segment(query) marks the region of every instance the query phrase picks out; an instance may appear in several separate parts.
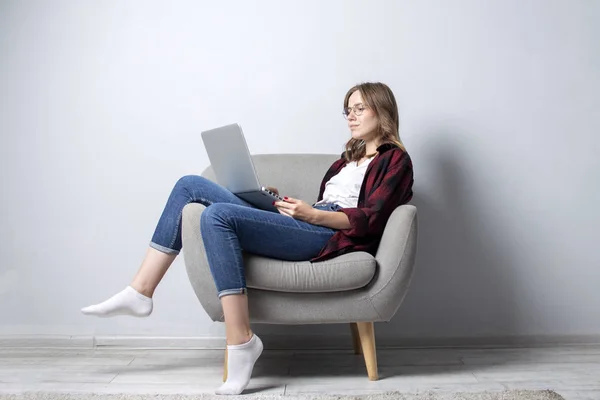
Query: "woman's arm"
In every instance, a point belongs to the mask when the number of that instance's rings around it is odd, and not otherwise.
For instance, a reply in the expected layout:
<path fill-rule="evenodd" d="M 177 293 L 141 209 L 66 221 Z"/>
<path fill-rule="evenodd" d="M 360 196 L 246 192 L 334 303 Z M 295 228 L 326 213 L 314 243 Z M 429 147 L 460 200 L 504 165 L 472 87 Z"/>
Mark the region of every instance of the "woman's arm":
<path fill-rule="evenodd" d="M 391 154 L 391 159 L 386 168 L 380 183 L 373 190 L 369 189 L 370 193 L 361 207 L 349 208 L 343 208 L 339 211 L 348 217 L 352 228 L 343 231 L 346 236 L 353 237 L 375 236 L 382 235 L 389 217 L 398 206 L 411 200 L 412 196 L 413 175 L 412 162 L 407 152 L 398 151 Z"/>
<path fill-rule="evenodd" d="M 348 229 L 351 227 L 348 216 L 342 212 L 332 211 L 323 211 L 314 208 L 302 200 L 285 197 L 285 201 L 276 201 L 273 203 L 278 209 L 281 214 L 316 225 L 319 225 L 335 229 Z"/>
<path fill-rule="evenodd" d="M 326 211 L 314 209 L 314 213 L 312 217 L 312 221 L 307 221 L 314 225 L 318 225 L 327 227 L 338 230 L 351 228 L 350 222 L 348 217 L 345 213 L 341 212 L 333 211 Z"/>

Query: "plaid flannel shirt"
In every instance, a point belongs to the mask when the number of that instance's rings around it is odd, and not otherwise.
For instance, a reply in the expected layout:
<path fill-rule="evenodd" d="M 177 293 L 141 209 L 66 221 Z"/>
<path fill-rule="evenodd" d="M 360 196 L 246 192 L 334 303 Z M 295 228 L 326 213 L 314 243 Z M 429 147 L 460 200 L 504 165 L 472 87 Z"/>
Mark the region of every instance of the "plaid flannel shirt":
<path fill-rule="evenodd" d="M 377 149 L 379 153 L 370 163 L 366 171 L 359 195 L 357 207 L 341 209 L 337 212 L 344 212 L 348 217 L 352 228 L 339 230 L 333 235 L 320 252 L 311 262 L 323 261 L 349 252 L 362 251 L 375 255 L 388 219 L 393 211 L 399 206 L 407 203 L 412 199 L 413 171 L 411 158 L 405 151 L 392 144 L 383 144 Z M 322 200 L 326 183 L 342 169 L 347 163 L 342 154 L 341 158 L 333 163 L 325 175 L 321 184 L 318 201 Z"/>

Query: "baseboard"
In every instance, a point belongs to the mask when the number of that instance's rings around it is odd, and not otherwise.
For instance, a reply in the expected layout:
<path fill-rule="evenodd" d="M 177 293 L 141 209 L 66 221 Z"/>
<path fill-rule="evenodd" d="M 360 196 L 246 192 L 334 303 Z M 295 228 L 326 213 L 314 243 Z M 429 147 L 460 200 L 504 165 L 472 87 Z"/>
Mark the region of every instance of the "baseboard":
<path fill-rule="evenodd" d="M 118 336 L 104 336 L 95 338 L 95 344 L 97 348 L 123 348 L 146 349 L 225 349 L 225 337 L 150 337 Z"/>
<path fill-rule="evenodd" d="M 93 348 L 95 345 L 94 337 L 90 336 L 49 335 L 0 335 L 0 348 L 85 348 Z"/>
<path fill-rule="evenodd" d="M 600 335 L 526 336 L 514 336 L 494 337 L 490 336 L 480 337 L 452 337 L 442 338 L 438 337 L 426 338 L 418 338 L 376 335 L 376 345 L 378 349 L 423 348 L 476 348 L 529 347 L 570 346 L 585 345 L 600 345 Z M 281 350 L 304 350 L 321 349 L 344 350 L 352 349 L 352 342 L 349 335 L 311 336 L 269 335 L 261 338 L 265 345 L 265 348 Z"/>
<path fill-rule="evenodd" d="M 66 348 L 91 349 L 224 349 L 225 341 L 223 337 L 170 337 L 128 336 L 70 336 L 48 335 L 0 335 L 0 349 L 15 348 Z M 406 338 L 377 336 L 377 350 L 397 348 L 483 348 L 506 347 L 544 347 L 557 346 L 600 345 L 600 335 L 580 335 L 544 336 L 540 335 L 520 336 L 515 335 L 500 337 L 476 337 L 430 338 Z M 316 349 L 339 350 L 350 350 L 352 345 L 351 336 L 347 335 L 260 335 L 266 349 L 277 350 L 312 350 Z"/>

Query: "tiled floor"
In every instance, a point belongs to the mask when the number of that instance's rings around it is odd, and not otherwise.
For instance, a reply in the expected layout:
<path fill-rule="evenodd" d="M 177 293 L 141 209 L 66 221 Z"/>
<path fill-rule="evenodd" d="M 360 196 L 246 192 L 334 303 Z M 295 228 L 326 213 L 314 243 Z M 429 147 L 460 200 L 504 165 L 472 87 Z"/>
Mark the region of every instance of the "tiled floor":
<path fill-rule="evenodd" d="M 344 393 L 361 394 L 395 390 L 414 392 L 427 390 L 448 391 L 474 391 L 514 389 L 553 389 L 568 400 L 600 400 L 600 346 L 575 346 L 548 348 L 479 349 L 378 349 L 380 380 L 373 382 L 368 381 L 362 356 L 357 356 L 348 351 L 265 351 L 257 363 L 250 386 L 245 393 L 264 392 L 284 394 L 315 393 L 340 394 Z M 42 391 L 164 393 L 210 393 L 221 383 L 223 351 L 209 350 L 185 350 L 57 349 L 5 349 L 0 349 L 0 392 Z"/>

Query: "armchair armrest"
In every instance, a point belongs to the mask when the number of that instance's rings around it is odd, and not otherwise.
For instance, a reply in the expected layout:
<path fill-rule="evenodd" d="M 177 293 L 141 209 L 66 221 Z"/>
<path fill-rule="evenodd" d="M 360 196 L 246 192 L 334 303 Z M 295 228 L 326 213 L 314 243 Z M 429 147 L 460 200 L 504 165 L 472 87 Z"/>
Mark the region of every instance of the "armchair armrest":
<path fill-rule="evenodd" d="M 377 262 L 377 273 L 367 288 L 369 297 L 373 305 L 383 320 L 389 321 L 399 308 L 408 290 L 413 273 L 417 247 L 417 210 L 415 206 L 405 204 L 395 209 L 387 223 L 375 257 Z"/>
<path fill-rule="evenodd" d="M 206 256 L 206 252 L 202 238 L 199 224 L 201 215 L 206 207 L 198 203 L 190 203 L 184 207 L 182 218 L 182 229 L 183 255 L 188 276 L 196 295 L 204 309 L 214 322 L 223 320 L 222 308 L 217 295 L 217 291 L 214 284 L 208 277 L 212 276 Z"/>

